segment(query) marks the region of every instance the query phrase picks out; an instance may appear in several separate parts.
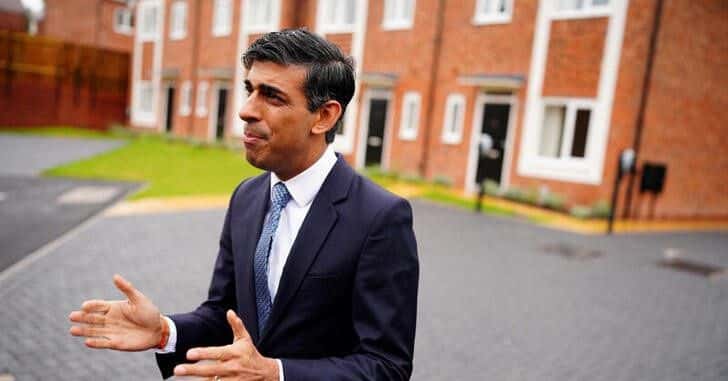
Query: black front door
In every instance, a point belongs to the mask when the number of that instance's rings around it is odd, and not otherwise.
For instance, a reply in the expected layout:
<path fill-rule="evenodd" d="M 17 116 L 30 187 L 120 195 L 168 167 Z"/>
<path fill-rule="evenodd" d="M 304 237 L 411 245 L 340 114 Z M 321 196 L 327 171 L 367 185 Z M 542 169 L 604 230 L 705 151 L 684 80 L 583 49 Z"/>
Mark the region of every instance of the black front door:
<path fill-rule="evenodd" d="M 366 143 L 365 166 L 381 166 L 383 148 L 384 134 L 388 101 L 385 99 L 371 99 L 370 102 L 369 114 L 368 131 Z"/>
<path fill-rule="evenodd" d="M 228 90 L 224 88 L 220 88 L 218 91 L 217 117 L 216 120 L 216 139 L 223 139 L 224 135 L 226 115 L 226 106 L 227 100 Z"/>
<path fill-rule="evenodd" d="M 166 115 L 165 126 L 165 132 L 171 132 L 173 127 L 174 108 L 175 90 L 174 86 L 169 86 L 167 89 Z"/>
<path fill-rule="evenodd" d="M 487 179 L 500 184 L 504 153 L 510 112 L 510 104 L 485 104 L 484 108 L 480 139 L 478 142 L 478 164 L 476 176 L 476 182 L 479 183 Z"/>

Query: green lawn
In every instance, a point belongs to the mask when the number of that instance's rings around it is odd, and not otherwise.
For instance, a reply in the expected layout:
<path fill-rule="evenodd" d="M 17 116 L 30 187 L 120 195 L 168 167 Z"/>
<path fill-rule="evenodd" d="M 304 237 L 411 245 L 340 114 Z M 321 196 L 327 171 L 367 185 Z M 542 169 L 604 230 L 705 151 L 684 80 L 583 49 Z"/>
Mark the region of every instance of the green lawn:
<path fill-rule="evenodd" d="M 154 133 L 146 134 L 137 134 L 124 129 L 112 129 L 109 133 L 62 126 L 36 128 L 16 129 L 0 127 L 0 132 L 6 132 L 61 137 L 100 138 L 113 138 L 125 140 L 127 144 L 117 149 L 87 159 L 53 168 L 44 172 L 46 176 L 135 181 L 145 183 L 144 187 L 130 198 L 135 199 L 181 196 L 228 196 L 242 179 L 261 173 L 246 161 L 242 151 L 229 149 L 217 144 L 210 145 Z M 395 174 L 369 169 L 364 174 L 386 188 L 402 182 L 419 187 L 423 190 L 420 197 L 470 210 L 474 209 L 474 200 L 454 195 L 443 187 L 420 180 L 403 179 Z M 513 211 L 483 202 L 483 212 L 489 214 L 515 216 Z"/>
<path fill-rule="evenodd" d="M 66 127 L 51 127 L 18 130 L 2 128 L 1 132 L 11 132 L 20 131 L 24 134 L 93 138 L 116 138 L 126 140 L 127 144 L 115 150 L 83 160 L 71 163 L 45 171 L 42 175 L 80 178 L 139 181 L 147 185 L 130 198 L 134 199 L 161 197 L 198 195 L 230 195 L 235 186 L 243 179 L 261 172 L 247 163 L 241 152 L 214 145 L 196 144 L 177 139 L 171 139 L 163 135 L 151 134 L 134 135 L 124 131 L 98 132 Z"/>

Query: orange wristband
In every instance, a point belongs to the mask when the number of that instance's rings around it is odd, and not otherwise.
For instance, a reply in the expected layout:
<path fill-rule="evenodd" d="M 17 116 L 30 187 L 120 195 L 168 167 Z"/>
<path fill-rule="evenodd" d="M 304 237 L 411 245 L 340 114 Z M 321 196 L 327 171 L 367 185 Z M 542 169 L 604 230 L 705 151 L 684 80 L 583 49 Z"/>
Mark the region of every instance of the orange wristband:
<path fill-rule="evenodd" d="M 160 349 L 164 349 L 164 348 L 167 344 L 169 337 L 169 327 L 166 320 L 161 314 L 160 317 L 160 322 L 162 326 L 162 333 L 159 344 L 158 344 L 157 348 Z"/>

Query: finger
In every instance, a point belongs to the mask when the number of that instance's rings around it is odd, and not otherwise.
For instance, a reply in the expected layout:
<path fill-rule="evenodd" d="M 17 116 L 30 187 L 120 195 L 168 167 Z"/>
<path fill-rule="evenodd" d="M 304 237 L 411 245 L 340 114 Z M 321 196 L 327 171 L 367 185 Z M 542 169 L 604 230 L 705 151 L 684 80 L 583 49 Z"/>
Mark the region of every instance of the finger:
<path fill-rule="evenodd" d="M 102 327 L 96 326 L 89 326 L 79 325 L 81 326 L 75 325 L 77 326 L 73 326 L 69 329 L 69 333 L 74 336 L 78 336 L 92 338 L 105 337 L 109 332 L 109 330 Z"/>
<path fill-rule="evenodd" d="M 109 310 L 111 305 L 110 302 L 103 300 L 90 300 L 84 302 L 81 307 L 82 311 L 87 313 L 94 312 L 98 312 L 105 313 Z"/>
<path fill-rule="evenodd" d="M 174 376 L 190 376 L 209 377 L 229 375 L 231 373 L 225 363 L 209 361 L 203 361 L 193 364 L 189 364 L 179 365 L 174 368 Z"/>
<path fill-rule="evenodd" d="M 233 310 L 228 310 L 226 316 L 229 323 L 232 329 L 234 337 L 234 341 L 237 341 L 241 339 L 245 339 L 252 342 L 252 340 L 243 323 L 241 319 L 237 316 Z"/>
<path fill-rule="evenodd" d="M 103 325 L 106 320 L 104 316 L 98 313 L 86 313 L 79 311 L 73 311 L 69 316 L 70 321 L 78 323 L 90 324 L 95 325 Z"/>
<path fill-rule="evenodd" d="M 102 337 L 93 337 L 91 338 L 87 338 L 85 341 L 85 345 L 90 348 L 99 349 L 105 349 L 112 348 L 112 342 L 108 338 Z"/>
<path fill-rule="evenodd" d="M 232 356 L 229 346 L 224 346 L 222 347 L 203 347 L 190 349 L 187 353 L 187 359 L 193 361 L 207 360 L 224 361 L 230 359 Z"/>
<path fill-rule="evenodd" d="M 136 289 L 131 283 L 118 274 L 115 274 L 113 277 L 114 284 L 120 291 L 126 295 L 130 302 L 135 303 L 139 302 L 144 295 Z"/>

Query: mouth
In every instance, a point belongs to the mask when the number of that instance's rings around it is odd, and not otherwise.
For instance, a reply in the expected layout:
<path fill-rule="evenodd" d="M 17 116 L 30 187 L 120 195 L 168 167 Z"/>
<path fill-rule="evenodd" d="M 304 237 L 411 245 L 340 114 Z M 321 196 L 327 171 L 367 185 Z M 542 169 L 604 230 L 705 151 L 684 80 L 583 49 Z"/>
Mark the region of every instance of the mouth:
<path fill-rule="evenodd" d="M 251 129 L 246 129 L 244 132 L 243 141 L 246 146 L 252 145 L 256 145 L 263 142 L 266 138 L 265 134 L 255 131 Z"/>

